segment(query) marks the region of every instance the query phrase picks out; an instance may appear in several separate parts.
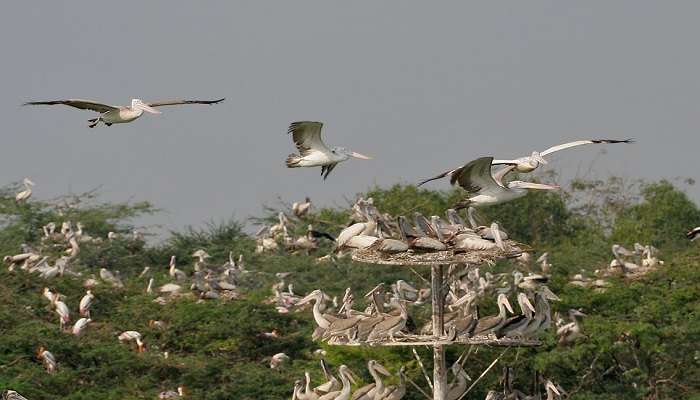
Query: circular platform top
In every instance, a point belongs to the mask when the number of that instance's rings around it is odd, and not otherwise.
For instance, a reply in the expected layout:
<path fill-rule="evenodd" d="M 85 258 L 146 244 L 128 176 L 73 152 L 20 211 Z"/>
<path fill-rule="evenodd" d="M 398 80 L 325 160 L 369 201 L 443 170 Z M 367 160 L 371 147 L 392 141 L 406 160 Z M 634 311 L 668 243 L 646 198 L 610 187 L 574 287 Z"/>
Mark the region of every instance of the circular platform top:
<path fill-rule="evenodd" d="M 355 250 L 352 255 L 352 259 L 356 261 L 371 264 L 380 264 L 405 266 L 451 264 L 464 264 L 475 265 L 492 264 L 500 259 L 518 257 L 525 250 L 523 245 L 512 241 L 506 241 L 506 251 L 497 248 L 482 250 L 474 250 L 467 252 L 450 250 L 431 252 L 419 252 L 410 250 L 406 252 L 392 254 L 380 252 L 370 248 Z"/>

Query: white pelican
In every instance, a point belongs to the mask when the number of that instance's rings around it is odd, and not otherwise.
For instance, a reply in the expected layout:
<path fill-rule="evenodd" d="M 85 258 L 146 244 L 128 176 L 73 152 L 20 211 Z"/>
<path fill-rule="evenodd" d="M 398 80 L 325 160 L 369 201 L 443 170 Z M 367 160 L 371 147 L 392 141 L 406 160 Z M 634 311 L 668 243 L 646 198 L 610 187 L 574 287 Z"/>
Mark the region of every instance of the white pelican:
<path fill-rule="evenodd" d="M 103 122 L 106 126 L 110 126 L 115 123 L 125 123 L 130 122 L 140 117 L 144 111 L 153 114 L 160 114 L 161 112 L 154 108 L 163 106 L 191 104 L 205 104 L 210 105 L 222 102 L 224 98 L 214 100 L 173 100 L 150 102 L 146 103 L 139 99 L 132 99 L 131 106 L 115 106 L 82 99 L 73 99 L 46 101 L 39 101 L 27 102 L 22 105 L 56 105 L 60 104 L 70 106 L 76 108 L 90 110 L 100 113 L 99 117 L 88 120 L 90 128 L 94 128 L 99 122 Z"/>
<path fill-rule="evenodd" d="M 300 154 L 290 154 L 286 161 L 287 168 L 308 167 L 322 166 L 321 174 L 325 180 L 330 173 L 340 162 L 348 160 L 351 157 L 368 160 L 370 157 L 354 152 L 348 150 L 342 147 L 337 147 L 329 148 L 323 141 L 321 137 L 321 130 L 323 125 L 321 122 L 302 121 L 291 123 L 288 132 L 293 135 L 293 140 Z"/>
<path fill-rule="evenodd" d="M 31 188 L 36 184 L 28 178 L 24 178 L 23 183 L 25 190 L 22 191 L 16 194 L 15 200 L 19 203 L 20 202 L 26 201 L 32 194 L 32 190 Z"/>
<path fill-rule="evenodd" d="M 686 236 L 689 240 L 694 241 L 699 238 L 700 238 L 700 226 L 689 231 L 686 235 Z"/>
<path fill-rule="evenodd" d="M 527 189 L 548 190 L 557 190 L 560 186 L 520 181 L 512 181 L 505 184 L 502 181 L 503 176 L 516 167 L 510 166 L 498 171 L 495 175 L 491 173 L 491 164 L 494 157 L 483 157 L 472 161 L 459 168 L 445 172 L 435 177 L 420 182 L 419 186 L 429 181 L 449 176 L 451 185 L 457 184 L 468 192 L 468 196 L 456 205 L 457 209 L 473 206 L 478 207 L 499 204 L 519 198 L 527 194 Z"/>
<path fill-rule="evenodd" d="M 94 299 L 94 296 L 90 290 L 87 290 L 85 295 L 81 300 L 79 304 L 79 311 L 81 316 L 90 318 L 90 308 Z"/>
<path fill-rule="evenodd" d="M 547 164 L 547 161 L 543 157 L 549 154 L 562 150 L 582 145 L 595 144 L 634 143 L 632 139 L 619 140 L 605 139 L 592 139 L 590 140 L 582 140 L 570 142 L 551 147 L 541 152 L 533 151 L 531 155 L 511 160 L 493 160 L 491 165 L 510 165 L 514 166 L 517 172 L 526 173 L 531 172 L 543 164 Z"/>

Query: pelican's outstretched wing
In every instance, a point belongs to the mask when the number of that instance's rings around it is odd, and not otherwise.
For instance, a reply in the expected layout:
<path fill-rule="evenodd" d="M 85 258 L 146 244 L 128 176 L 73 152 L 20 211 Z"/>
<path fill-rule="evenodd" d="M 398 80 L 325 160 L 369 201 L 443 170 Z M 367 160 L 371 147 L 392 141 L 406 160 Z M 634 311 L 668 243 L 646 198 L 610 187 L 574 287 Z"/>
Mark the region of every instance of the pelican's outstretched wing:
<path fill-rule="evenodd" d="M 90 100 L 76 99 L 68 99 L 64 100 L 42 101 L 27 102 L 22 105 L 56 105 L 60 104 L 70 106 L 76 108 L 90 110 L 95 111 L 100 113 L 104 113 L 113 110 L 118 110 L 120 107 L 106 104 L 98 103 Z"/>
<path fill-rule="evenodd" d="M 457 169 L 453 169 L 453 170 L 446 171 L 434 177 L 430 178 L 421 181 L 416 185 L 419 187 L 428 182 L 435 180 L 440 179 L 447 176 L 452 176 L 452 174 L 454 174 Z"/>
<path fill-rule="evenodd" d="M 491 168 L 493 157 L 482 157 L 468 163 L 462 167 L 457 169 L 451 174 L 450 181 L 452 185 L 458 184 L 469 193 L 473 193 L 496 186 L 504 187 L 494 179 L 491 173 Z"/>
<path fill-rule="evenodd" d="M 169 100 L 150 102 L 145 104 L 151 107 L 155 107 L 175 105 L 196 104 L 203 104 L 208 105 L 217 104 L 224 101 L 225 97 L 220 99 L 212 100 Z"/>
<path fill-rule="evenodd" d="M 589 144 L 605 144 L 628 143 L 634 143 L 633 139 L 618 140 L 606 139 L 593 139 L 591 140 L 582 140 L 566 143 L 551 147 L 545 150 L 540 153 L 541 156 L 545 156 L 552 153 L 569 148 Z"/>
<path fill-rule="evenodd" d="M 315 151 L 319 151 L 325 153 L 330 153 L 331 151 L 324 143 L 321 137 L 321 130 L 323 125 L 321 122 L 303 121 L 291 123 L 288 132 L 292 134 L 294 142 L 301 156 L 303 157 Z M 331 166 L 329 170 L 333 170 Z"/>

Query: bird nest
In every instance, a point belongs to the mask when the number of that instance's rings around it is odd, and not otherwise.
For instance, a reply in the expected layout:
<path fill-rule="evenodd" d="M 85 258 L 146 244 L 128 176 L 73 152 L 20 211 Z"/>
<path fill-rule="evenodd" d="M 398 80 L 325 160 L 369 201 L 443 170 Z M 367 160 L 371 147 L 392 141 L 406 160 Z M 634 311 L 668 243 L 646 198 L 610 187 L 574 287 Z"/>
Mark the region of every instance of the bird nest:
<path fill-rule="evenodd" d="M 410 250 L 406 252 L 398 253 L 383 253 L 370 248 L 355 250 L 352 255 L 352 259 L 359 262 L 371 264 L 398 265 L 404 266 L 427 265 L 464 264 L 473 265 L 494 264 L 497 260 L 505 258 L 511 258 L 520 256 L 525 250 L 523 245 L 509 240 L 505 242 L 505 250 L 497 248 L 483 250 L 457 251 L 449 249 L 443 251 L 425 252 L 421 252 Z"/>
<path fill-rule="evenodd" d="M 459 336 L 451 340 L 447 337 L 438 337 L 430 335 L 416 335 L 406 334 L 396 336 L 394 342 L 387 338 L 379 340 L 351 342 L 344 338 L 335 337 L 328 340 L 327 343 L 332 345 L 351 346 L 411 346 L 434 345 L 451 345 L 455 344 L 474 345 L 479 345 L 499 347 L 536 347 L 542 344 L 539 340 L 527 338 L 510 338 L 506 337 L 498 338 L 494 334 L 469 337 Z"/>

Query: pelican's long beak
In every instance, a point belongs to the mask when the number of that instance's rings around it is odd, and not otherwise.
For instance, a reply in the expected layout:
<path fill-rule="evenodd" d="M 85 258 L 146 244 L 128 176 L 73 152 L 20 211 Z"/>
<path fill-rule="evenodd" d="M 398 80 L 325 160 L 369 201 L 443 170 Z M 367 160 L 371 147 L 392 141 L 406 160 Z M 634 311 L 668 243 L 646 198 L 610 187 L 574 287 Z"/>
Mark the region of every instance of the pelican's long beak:
<path fill-rule="evenodd" d="M 348 369 L 346 370 L 348 379 L 354 384 L 355 384 L 356 386 L 357 382 L 355 378 L 355 374 L 350 370 Z"/>
<path fill-rule="evenodd" d="M 527 296 L 524 296 L 523 301 L 523 303 L 528 307 L 526 308 L 530 309 L 534 314 L 536 311 L 534 307 Z"/>
<path fill-rule="evenodd" d="M 391 373 L 383 366 L 378 363 L 376 365 L 375 363 L 374 369 L 379 372 L 386 376 L 391 376 Z"/>
<path fill-rule="evenodd" d="M 307 303 L 312 299 L 315 297 L 315 293 L 311 293 L 302 299 L 297 302 L 296 305 L 302 305 Z"/>
<path fill-rule="evenodd" d="M 502 301 L 507 310 L 512 314 L 514 313 L 514 312 L 511 305 L 508 300 L 507 297 L 504 296 Z"/>
<path fill-rule="evenodd" d="M 560 185 L 553 185 L 537 183 L 529 182 L 520 182 L 519 187 L 527 189 L 546 190 L 556 190 L 560 189 Z"/>
<path fill-rule="evenodd" d="M 142 110 L 153 114 L 161 114 L 162 112 L 144 103 L 140 103 L 136 106 Z"/>
<path fill-rule="evenodd" d="M 351 152 L 350 155 L 355 158 L 367 160 L 369 160 L 372 158 L 367 156 L 366 156 L 362 154 L 355 152 Z"/>

